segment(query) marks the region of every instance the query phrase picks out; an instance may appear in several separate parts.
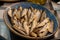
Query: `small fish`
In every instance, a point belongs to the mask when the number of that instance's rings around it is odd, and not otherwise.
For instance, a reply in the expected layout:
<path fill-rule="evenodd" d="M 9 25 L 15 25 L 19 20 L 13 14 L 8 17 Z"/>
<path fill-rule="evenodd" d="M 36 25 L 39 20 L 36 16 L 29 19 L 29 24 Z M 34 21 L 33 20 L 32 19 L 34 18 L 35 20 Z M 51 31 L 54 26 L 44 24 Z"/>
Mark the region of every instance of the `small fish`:
<path fill-rule="evenodd" d="M 40 16 L 41 14 L 39 10 L 38 9 L 35 13 L 35 14 L 32 12 L 29 23 L 33 21 L 34 20 L 39 21 Z"/>
<path fill-rule="evenodd" d="M 30 15 L 29 23 L 30 23 L 34 20 L 37 9 L 35 9 L 31 7 L 31 17 Z"/>
<path fill-rule="evenodd" d="M 20 19 L 21 11 L 19 10 L 17 10 L 16 15 L 17 19 Z"/>
<path fill-rule="evenodd" d="M 35 9 L 32 7 L 30 7 L 31 11 L 33 11 Z"/>
<path fill-rule="evenodd" d="M 28 9 L 24 8 L 26 9 L 23 9 L 22 13 L 22 17 L 26 15 L 28 11 Z"/>
<path fill-rule="evenodd" d="M 47 28 L 48 22 L 38 33 L 39 37 L 44 37 L 48 32 Z"/>
<path fill-rule="evenodd" d="M 17 20 L 13 19 L 11 19 L 12 23 L 18 26 L 18 24 Z"/>
<path fill-rule="evenodd" d="M 51 33 L 53 33 L 53 26 L 54 24 L 52 20 L 47 26 L 48 31 Z"/>
<path fill-rule="evenodd" d="M 46 14 L 45 10 L 42 14 L 40 21 L 41 22 L 47 17 Z"/>
<path fill-rule="evenodd" d="M 17 9 L 21 11 L 24 9 L 21 7 L 21 6 Z"/>
<path fill-rule="evenodd" d="M 40 19 L 41 21 L 42 11 L 43 10 L 39 10 L 40 14 L 40 17 L 38 22 L 41 22 Z"/>
<path fill-rule="evenodd" d="M 11 18 L 12 16 L 12 11 L 11 7 L 8 11 L 8 14 Z"/>
<path fill-rule="evenodd" d="M 32 32 L 29 34 L 33 37 L 37 37 L 37 34 L 33 32 Z"/>
<path fill-rule="evenodd" d="M 53 33 L 53 25 L 52 27 L 53 23 L 52 21 L 52 23 L 48 22 L 39 32 L 40 34 L 39 35 L 40 37 L 44 37 L 48 32 L 48 31 L 52 33 Z"/>
<path fill-rule="evenodd" d="M 39 27 L 45 26 L 44 25 L 49 22 L 49 18 L 47 18 L 49 17 L 45 18 L 42 22 L 37 25 L 37 29 Z"/>
<path fill-rule="evenodd" d="M 46 31 L 47 29 L 47 25 L 50 23 L 48 23 L 44 26 L 43 27 L 39 32 L 41 32 L 39 33 Z"/>
<path fill-rule="evenodd" d="M 13 16 L 16 16 L 17 19 L 21 19 L 20 18 L 21 11 L 16 9 L 14 9 Z"/>
<path fill-rule="evenodd" d="M 32 26 L 30 32 L 32 32 L 35 28 L 37 25 L 37 21 L 34 20 L 32 24 Z"/>
<path fill-rule="evenodd" d="M 34 20 L 39 21 L 39 19 L 41 15 L 40 11 L 38 9 L 37 12 L 36 11 L 34 18 L 35 16 Z"/>
<path fill-rule="evenodd" d="M 25 26 L 23 26 L 28 36 L 29 34 L 29 26 L 27 25 L 27 21 L 25 21 L 23 25 Z"/>
<path fill-rule="evenodd" d="M 48 31 L 46 30 L 44 31 L 43 31 L 39 33 L 38 32 L 39 37 L 43 38 L 43 37 L 47 35 Z"/>
<path fill-rule="evenodd" d="M 26 21 L 28 21 L 28 18 L 26 14 L 25 16 L 24 16 Z"/>
<path fill-rule="evenodd" d="M 32 31 L 36 33 L 37 33 L 43 28 L 37 28 Z"/>
<path fill-rule="evenodd" d="M 29 24 L 33 21 L 34 13 L 32 12 L 29 20 Z"/>
<path fill-rule="evenodd" d="M 37 9 L 34 9 L 34 10 L 32 11 L 35 15 L 37 11 Z"/>
<path fill-rule="evenodd" d="M 25 35 L 27 34 L 16 27 L 18 26 L 14 25 L 13 24 L 13 28 L 19 32 L 24 35 Z"/>
<path fill-rule="evenodd" d="M 31 9 L 29 9 L 28 12 L 28 18 L 30 18 L 31 14 Z"/>
<path fill-rule="evenodd" d="M 19 22 L 18 21 L 19 24 L 18 29 L 19 29 L 25 32 L 24 28 L 23 28 L 21 23 Z"/>
<path fill-rule="evenodd" d="M 14 9 L 13 14 L 13 16 L 16 16 L 17 12 L 17 9 Z"/>
<path fill-rule="evenodd" d="M 15 21 L 12 17 L 11 20 L 12 25 L 15 24 L 15 23 L 16 19 Z"/>

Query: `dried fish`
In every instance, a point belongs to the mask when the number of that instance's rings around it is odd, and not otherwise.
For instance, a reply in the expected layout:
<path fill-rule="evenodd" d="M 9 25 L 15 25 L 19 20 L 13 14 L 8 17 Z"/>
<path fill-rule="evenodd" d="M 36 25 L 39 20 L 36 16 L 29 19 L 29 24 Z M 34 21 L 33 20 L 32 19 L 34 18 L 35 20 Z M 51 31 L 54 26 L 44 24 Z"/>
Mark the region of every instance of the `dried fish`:
<path fill-rule="evenodd" d="M 22 12 L 22 17 L 26 15 L 28 11 L 29 10 L 25 8 Z"/>
<path fill-rule="evenodd" d="M 25 31 L 23 28 L 21 23 L 16 20 L 13 20 L 12 23 L 17 26 L 17 28 L 23 31 Z"/>
<path fill-rule="evenodd" d="M 8 11 L 8 14 L 11 18 L 12 16 L 12 11 L 11 7 Z"/>
<path fill-rule="evenodd" d="M 40 21 L 41 23 L 46 17 L 46 12 L 45 10 L 42 14 Z"/>
<path fill-rule="evenodd" d="M 41 15 L 40 11 L 38 9 L 37 11 L 34 17 L 35 17 L 34 20 L 39 21 L 39 19 Z"/>
<path fill-rule="evenodd" d="M 34 13 L 32 12 L 29 20 L 29 24 L 33 21 Z"/>
<path fill-rule="evenodd" d="M 27 25 L 27 21 L 25 21 L 24 24 L 24 26 L 23 26 L 27 34 L 28 36 L 29 34 L 29 26 Z"/>
<path fill-rule="evenodd" d="M 40 17 L 41 14 L 39 10 L 37 10 L 34 15 L 34 11 L 32 14 L 29 22 L 32 22 L 34 20 L 38 21 Z"/>
<path fill-rule="evenodd" d="M 33 32 L 32 32 L 29 34 L 33 37 L 37 37 L 37 34 Z"/>
<path fill-rule="evenodd" d="M 32 31 L 36 33 L 37 33 L 43 28 L 37 28 Z"/>
<path fill-rule="evenodd" d="M 16 16 L 17 19 L 21 19 L 20 18 L 21 11 L 16 9 L 14 9 L 13 16 Z"/>
<path fill-rule="evenodd" d="M 28 12 L 28 18 L 30 18 L 32 11 L 31 13 L 31 9 L 29 9 Z"/>
<path fill-rule="evenodd" d="M 13 14 L 13 16 L 16 16 L 17 12 L 17 9 L 14 9 Z"/>
<path fill-rule="evenodd" d="M 41 37 L 44 37 L 48 32 L 47 27 L 48 23 L 39 31 L 38 35 Z"/>
<path fill-rule="evenodd" d="M 35 19 L 32 24 L 32 26 L 30 32 L 32 32 L 37 25 L 37 21 Z"/>
<path fill-rule="evenodd" d="M 18 29 L 19 29 L 25 32 L 24 28 L 23 28 L 21 23 L 19 22 L 18 21 L 19 25 Z"/>
<path fill-rule="evenodd" d="M 18 27 L 18 23 L 17 20 L 11 19 L 13 24 L 17 25 Z"/>
<path fill-rule="evenodd" d="M 11 20 L 12 26 L 14 23 L 15 25 L 14 20 L 12 17 Z"/>
<path fill-rule="evenodd" d="M 42 14 L 42 10 L 39 10 L 40 14 L 40 17 L 38 22 L 40 22 Z"/>
<path fill-rule="evenodd" d="M 31 37 L 39 37 L 37 36 L 42 37 L 47 36 L 48 32 L 51 33 L 53 33 L 53 24 L 54 26 L 53 21 L 50 20 L 48 16 L 47 18 L 46 11 L 47 10 L 39 10 L 32 7 L 28 9 L 29 8 L 24 8 L 24 10 L 21 6 L 17 9 L 15 8 L 14 10 L 10 9 L 8 10 L 8 14 L 11 18 L 11 21 L 14 29 L 24 35 Z"/>
<path fill-rule="evenodd" d="M 19 9 L 16 14 L 17 19 L 21 19 L 20 18 L 21 11 Z"/>
<path fill-rule="evenodd" d="M 13 28 L 19 32 L 24 35 L 25 35 L 27 34 L 16 27 L 18 26 L 14 25 L 13 24 Z"/>
<path fill-rule="evenodd" d="M 48 31 L 46 30 L 41 32 L 37 35 L 42 38 L 47 35 Z"/>
<path fill-rule="evenodd" d="M 38 32 L 42 32 L 47 30 L 47 25 L 50 23 L 48 23 Z"/>
<path fill-rule="evenodd" d="M 48 17 L 44 19 L 46 20 L 43 20 L 39 25 L 38 23 L 37 28 L 40 27 L 44 26 L 45 24 L 49 22 L 49 18 Z"/>
<path fill-rule="evenodd" d="M 35 9 L 31 7 L 31 17 L 30 15 L 29 23 L 30 23 L 34 20 L 37 9 Z"/>
<path fill-rule="evenodd" d="M 48 31 L 51 33 L 53 33 L 53 24 L 54 26 L 53 21 L 51 21 L 47 26 Z"/>
<path fill-rule="evenodd" d="M 33 11 L 35 9 L 32 7 L 30 7 L 31 11 Z"/>
<path fill-rule="evenodd" d="M 34 10 L 32 11 L 35 15 L 37 11 L 37 9 L 34 9 Z"/>
<path fill-rule="evenodd" d="M 23 16 L 25 17 L 25 21 L 28 21 L 28 19 L 27 15 Z"/>
<path fill-rule="evenodd" d="M 53 33 L 53 21 L 51 24 L 50 21 L 43 27 L 43 29 L 39 31 L 41 32 L 47 30 L 52 33 Z"/>
<path fill-rule="evenodd" d="M 20 6 L 18 9 L 21 11 L 24 9 Z"/>

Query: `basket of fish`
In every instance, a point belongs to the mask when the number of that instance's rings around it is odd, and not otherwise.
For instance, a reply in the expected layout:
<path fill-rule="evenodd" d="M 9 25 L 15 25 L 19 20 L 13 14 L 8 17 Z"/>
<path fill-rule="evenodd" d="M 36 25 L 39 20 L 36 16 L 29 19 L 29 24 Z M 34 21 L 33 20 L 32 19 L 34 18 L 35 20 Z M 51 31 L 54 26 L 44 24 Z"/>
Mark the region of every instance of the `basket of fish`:
<path fill-rule="evenodd" d="M 50 37 L 50 36 L 54 35 L 58 27 L 58 22 L 56 18 L 49 10 L 44 7 L 40 5 L 26 2 L 23 2 L 19 3 L 15 5 L 12 6 L 6 10 L 3 16 L 4 20 L 5 23 L 10 30 L 16 34 L 22 37 L 30 39 L 42 39 L 43 37 L 43 39 L 46 38 Z"/>

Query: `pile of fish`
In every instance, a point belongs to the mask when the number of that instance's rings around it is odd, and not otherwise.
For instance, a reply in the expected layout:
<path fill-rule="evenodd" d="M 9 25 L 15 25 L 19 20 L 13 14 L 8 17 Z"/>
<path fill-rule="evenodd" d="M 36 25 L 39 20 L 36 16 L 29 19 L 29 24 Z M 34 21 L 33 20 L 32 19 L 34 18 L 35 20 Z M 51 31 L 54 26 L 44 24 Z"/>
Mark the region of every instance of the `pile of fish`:
<path fill-rule="evenodd" d="M 17 10 L 16 8 L 12 9 L 10 8 L 8 11 L 8 15 L 11 19 L 10 18 L 13 28 L 21 34 L 26 36 L 35 37 L 42 37 L 47 36 L 50 32 L 52 35 L 53 31 L 53 25 L 54 25 L 53 21 L 48 18 L 50 17 L 47 17 L 46 12 L 46 10 L 39 10 L 32 7 L 30 8 L 22 8 L 20 5 L 20 8 L 19 6 Z"/>

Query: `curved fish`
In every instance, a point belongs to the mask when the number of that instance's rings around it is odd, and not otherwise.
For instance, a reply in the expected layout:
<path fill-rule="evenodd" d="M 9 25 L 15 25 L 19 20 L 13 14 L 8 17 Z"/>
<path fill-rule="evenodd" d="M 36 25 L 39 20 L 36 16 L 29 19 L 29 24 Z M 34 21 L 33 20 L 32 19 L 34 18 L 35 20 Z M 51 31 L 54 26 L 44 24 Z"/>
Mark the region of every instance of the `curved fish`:
<path fill-rule="evenodd" d="M 29 26 L 27 25 L 27 21 L 25 21 L 23 25 L 25 26 L 23 26 L 28 36 L 29 34 Z"/>
<path fill-rule="evenodd" d="M 12 11 L 11 7 L 8 11 L 8 14 L 11 18 L 12 16 Z"/>
<path fill-rule="evenodd" d="M 49 18 L 47 18 L 49 17 L 45 18 L 42 22 L 37 25 L 37 29 L 39 27 L 45 26 L 44 25 L 49 22 Z"/>
<path fill-rule="evenodd" d="M 27 34 L 16 27 L 18 26 L 14 25 L 13 24 L 13 28 L 19 32 L 24 35 L 25 35 Z"/>
<path fill-rule="evenodd" d="M 22 17 L 26 15 L 28 11 L 28 9 L 24 8 L 26 9 L 23 9 L 22 13 Z"/>
<path fill-rule="evenodd" d="M 37 37 L 37 34 L 33 32 L 32 32 L 29 34 L 33 37 Z"/>

